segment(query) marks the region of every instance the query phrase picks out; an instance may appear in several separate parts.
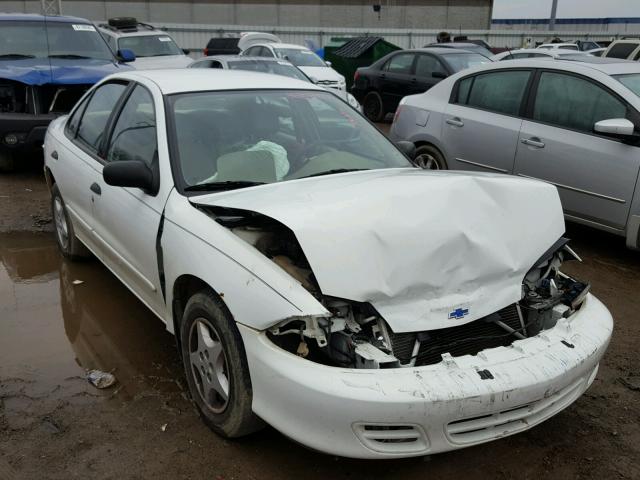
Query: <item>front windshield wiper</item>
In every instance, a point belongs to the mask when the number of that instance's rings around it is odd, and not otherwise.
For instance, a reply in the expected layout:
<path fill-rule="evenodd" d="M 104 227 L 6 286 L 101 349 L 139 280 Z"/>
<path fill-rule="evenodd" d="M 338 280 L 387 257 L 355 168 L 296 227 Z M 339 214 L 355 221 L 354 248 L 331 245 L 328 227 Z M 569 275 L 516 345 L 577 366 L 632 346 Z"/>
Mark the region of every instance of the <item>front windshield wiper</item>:
<path fill-rule="evenodd" d="M 35 58 L 35 55 L 22 54 L 14 53 L 9 53 L 7 54 L 2 54 L 1 53 L 0 58 L 13 59 L 26 59 Z"/>
<path fill-rule="evenodd" d="M 74 54 L 52 54 L 47 57 L 51 58 L 72 59 L 91 59 L 92 57 Z"/>
<path fill-rule="evenodd" d="M 229 190 L 254 186 L 260 185 L 264 185 L 266 182 L 244 181 L 221 181 L 219 182 L 206 182 L 189 186 L 188 186 L 183 190 L 188 191 L 208 191 Z"/>
<path fill-rule="evenodd" d="M 363 168 L 352 168 L 350 169 L 344 168 L 340 169 L 333 169 L 316 173 L 302 177 L 300 178 L 307 178 L 326 175 L 342 173 L 358 171 L 370 170 L 369 169 Z"/>

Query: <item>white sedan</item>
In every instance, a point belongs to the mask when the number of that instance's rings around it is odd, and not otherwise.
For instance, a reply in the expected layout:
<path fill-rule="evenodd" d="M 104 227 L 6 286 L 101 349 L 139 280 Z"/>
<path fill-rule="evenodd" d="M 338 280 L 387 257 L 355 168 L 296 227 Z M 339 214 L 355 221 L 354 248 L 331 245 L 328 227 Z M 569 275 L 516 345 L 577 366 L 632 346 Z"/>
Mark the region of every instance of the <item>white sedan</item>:
<path fill-rule="evenodd" d="M 592 383 L 612 332 L 612 317 L 585 284 L 559 272 L 562 262 L 576 257 L 565 241 L 562 211 L 555 188 L 539 181 L 482 174 L 428 171 L 413 167 L 408 158 L 353 109 L 330 93 L 304 82 L 255 72 L 194 70 L 140 71 L 108 77 L 90 90 L 69 114 L 51 122 L 45 141 L 45 174 L 51 190 L 57 242 L 63 254 L 73 259 L 92 252 L 146 304 L 176 337 L 192 397 L 205 422 L 220 435 L 238 438 L 268 423 L 295 440 L 317 450 L 347 457 L 376 458 L 424 455 L 474 445 L 526 430 L 571 405 Z"/>

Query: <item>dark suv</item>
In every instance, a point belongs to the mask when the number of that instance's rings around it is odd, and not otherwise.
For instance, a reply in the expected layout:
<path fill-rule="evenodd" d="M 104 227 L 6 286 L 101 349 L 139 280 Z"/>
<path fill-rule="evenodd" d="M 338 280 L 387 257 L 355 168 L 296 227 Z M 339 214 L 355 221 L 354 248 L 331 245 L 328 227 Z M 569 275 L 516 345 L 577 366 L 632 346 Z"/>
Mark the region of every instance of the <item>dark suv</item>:
<path fill-rule="evenodd" d="M 424 92 L 443 79 L 452 74 L 471 66 L 491 61 L 482 55 L 464 50 L 449 48 L 430 47 L 422 49 L 396 51 L 389 54 L 368 67 L 359 68 L 354 75 L 354 84 L 351 92 L 362 106 L 364 114 L 372 121 L 380 121 L 389 113 L 395 111 L 401 99 L 405 96 Z"/>
<path fill-rule="evenodd" d="M 19 152 L 40 151 L 48 124 L 53 119 L 68 112 L 89 87 L 107 75 L 130 67 L 121 64 L 93 25 L 87 20 L 71 17 L 24 14 L 0 14 L 0 171 L 9 171 L 15 168 Z M 131 52 L 124 51 L 122 61 L 129 61 L 135 59 Z"/>

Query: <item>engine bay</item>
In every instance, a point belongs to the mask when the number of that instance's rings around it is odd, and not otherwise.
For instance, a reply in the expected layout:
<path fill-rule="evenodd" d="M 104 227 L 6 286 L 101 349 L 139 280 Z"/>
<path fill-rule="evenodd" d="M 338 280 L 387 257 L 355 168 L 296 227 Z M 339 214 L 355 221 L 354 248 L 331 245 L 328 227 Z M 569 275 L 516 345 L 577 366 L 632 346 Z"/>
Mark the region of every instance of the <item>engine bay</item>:
<path fill-rule="evenodd" d="M 37 114 L 63 114 L 69 112 L 80 98 L 91 86 L 87 84 L 61 85 L 48 84 L 40 85 L 28 85 L 12 80 L 0 79 L 0 113 Z"/>
<path fill-rule="evenodd" d="M 448 356 L 476 355 L 485 349 L 511 345 L 515 341 L 535 336 L 543 331 L 554 327 L 559 319 L 567 317 L 579 309 L 591 286 L 563 274 L 559 269 L 565 260 L 581 260 L 568 245 L 568 240 L 562 237 L 541 257 L 523 280 L 521 300 L 482 318 L 457 326 L 417 332 L 394 332 L 372 305 L 323 295 L 314 276 L 313 272 L 293 232 L 280 222 L 258 213 L 218 207 L 206 209 L 222 225 L 270 259 L 309 291 L 332 315 L 323 317 L 303 316 L 286 319 L 268 330 L 267 334 L 271 341 L 285 350 L 315 362 L 336 367 L 369 369 L 409 367 L 436 364 Z"/>

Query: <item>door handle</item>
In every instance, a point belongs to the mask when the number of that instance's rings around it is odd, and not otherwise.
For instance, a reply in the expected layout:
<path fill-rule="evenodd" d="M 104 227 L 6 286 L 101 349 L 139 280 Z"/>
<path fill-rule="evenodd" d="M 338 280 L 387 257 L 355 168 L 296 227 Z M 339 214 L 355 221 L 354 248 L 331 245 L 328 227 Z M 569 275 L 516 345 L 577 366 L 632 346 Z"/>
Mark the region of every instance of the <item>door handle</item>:
<path fill-rule="evenodd" d="M 96 194 L 99 195 L 101 195 L 101 186 L 94 182 L 90 187 L 90 190 Z"/>
<path fill-rule="evenodd" d="M 545 143 L 541 141 L 538 137 L 533 137 L 526 139 L 522 139 L 521 141 L 523 144 L 537 148 L 543 148 L 545 147 Z"/>
<path fill-rule="evenodd" d="M 411 83 L 417 83 L 417 78 L 412 78 L 411 81 Z"/>
<path fill-rule="evenodd" d="M 57 151 L 53 150 L 55 151 L 52 151 L 50 155 L 53 159 L 57 160 L 58 159 L 58 155 Z"/>
<path fill-rule="evenodd" d="M 459 120 L 461 119 L 457 117 L 453 118 L 446 119 L 446 123 L 457 127 L 463 127 L 464 125 L 463 121 Z"/>
<path fill-rule="evenodd" d="M 380 74 L 380 78 L 384 79 L 385 77 L 386 79 L 386 74 L 382 73 Z"/>

